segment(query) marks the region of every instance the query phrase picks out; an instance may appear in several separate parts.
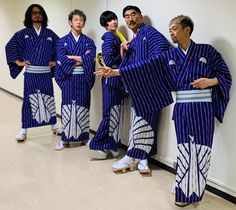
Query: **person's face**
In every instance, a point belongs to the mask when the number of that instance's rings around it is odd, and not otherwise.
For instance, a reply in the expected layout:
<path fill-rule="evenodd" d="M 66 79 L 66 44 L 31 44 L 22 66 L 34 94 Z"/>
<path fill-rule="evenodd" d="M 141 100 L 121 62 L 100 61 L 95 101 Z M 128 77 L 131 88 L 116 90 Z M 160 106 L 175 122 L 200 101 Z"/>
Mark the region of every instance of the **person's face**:
<path fill-rule="evenodd" d="M 70 20 L 70 25 L 72 29 L 73 30 L 79 33 L 81 33 L 83 28 L 85 24 L 85 22 L 82 16 L 77 15 L 73 15 L 73 17 L 71 21 Z"/>
<path fill-rule="evenodd" d="M 124 15 L 125 21 L 128 27 L 135 33 L 137 32 L 137 30 L 143 22 L 143 16 L 134 10 L 132 8 L 131 10 L 127 10 Z"/>
<path fill-rule="evenodd" d="M 42 22 L 43 18 L 41 10 L 37 7 L 33 7 L 32 10 L 31 17 L 32 15 L 32 22 L 34 23 L 38 23 Z"/>
<path fill-rule="evenodd" d="M 169 27 L 169 31 L 171 38 L 173 42 L 174 43 L 178 43 L 176 44 L 182 43 L 188 39 L 190 38 L 189 32 L 190 28 L 188 27 L 183 28 L 179 23 L 175 22 L 174 23 L 170 23 Z"/>
<path fill-rule="evenodd" d="M 118 20 L 116 19 L 114 19 L 108 22 L 107 23 L 106 30 L 110 32 L 115 32 L 117 30 L 118 26 Z"/>

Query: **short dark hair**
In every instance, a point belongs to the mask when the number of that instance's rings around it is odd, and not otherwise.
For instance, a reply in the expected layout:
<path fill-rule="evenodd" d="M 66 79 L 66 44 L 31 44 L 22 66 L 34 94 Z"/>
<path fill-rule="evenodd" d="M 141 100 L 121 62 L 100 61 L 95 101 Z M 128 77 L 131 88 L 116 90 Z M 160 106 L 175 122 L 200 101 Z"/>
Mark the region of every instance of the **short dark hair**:
<path fill-rule="evenodd" d="M 73 12 L 72 10 L 68 16 L 68 20 L 71 21 L 72 20 L 74 15 L 78 15 L 82 17 L 84 21 L 85 22 L 86 22 L 86 18 L 87 19 L 85 14 L 82 10 L 74 9 Z"/>
<path fill-rule="evenodd" d="M 183 27 L 181 28 L 190 27 L 190 36 L 192 33 L 194 28 L 194 24 L 192 20 L 189 16 L 183 15 L 179 15 L 179 16 L 172 18 L 170 22 L 171 23 L 177 22 L 178 23 Z"/>
<path fill-rule="evenodd" d="M 130 5 L 126 6 L 123 10 L 123 17 L 125 17 L 125 12 L 128 10 L 135 10 L 137 13 L 142 14 L 140 9 L 136 6 Z"/>
<path fill-rule="evenodd" d="M 25 13 L 25 18 L 23 22 L 25 27 L 29 28 L 33 26 L 32 17 L 32 11 L 34 7 L 35 7 L 39 8 L 42 14 L 42 25 L 43 27 L 47 27 L 48 23 L 47 25 L 48 21 L 48 18 L 46 13 L 42 6 L 38 4 L 33 4 L 31 5 L 30 5 L 27 9 Z"/>
<path fill-rule="evenodd" d="M 118 19 L 116 14 L 114 12 L 107 10 L 108 11 L 104 11 L 101 15 L 100 18 L 100 22 L 101 26 L 106 27 L 108 22 L 110 22 L 112 20 L 116 20 Z"/>

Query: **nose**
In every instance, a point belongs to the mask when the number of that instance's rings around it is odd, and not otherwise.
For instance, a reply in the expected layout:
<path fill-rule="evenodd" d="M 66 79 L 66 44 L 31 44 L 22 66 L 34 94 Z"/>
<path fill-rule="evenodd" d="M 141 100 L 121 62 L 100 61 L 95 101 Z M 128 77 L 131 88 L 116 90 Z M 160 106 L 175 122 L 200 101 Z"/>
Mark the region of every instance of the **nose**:
<path fill-rule="evenodd" d="M 129 22 L 132 21 L 133 21 L 133 17 L 132 16 L 128 16 L 127 18 Z"/>

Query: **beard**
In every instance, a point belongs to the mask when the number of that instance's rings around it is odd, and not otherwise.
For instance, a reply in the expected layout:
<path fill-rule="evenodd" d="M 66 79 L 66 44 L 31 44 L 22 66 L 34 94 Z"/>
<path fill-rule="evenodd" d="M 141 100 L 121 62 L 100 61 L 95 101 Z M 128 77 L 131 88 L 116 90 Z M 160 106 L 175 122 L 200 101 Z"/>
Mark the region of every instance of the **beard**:
<path fill-rule="evenodd" d="M 41 17 L 37 17 L 33 19 L 32 18 L 32 22 L 37 23 L 42 23 L 42 18 Z"/>

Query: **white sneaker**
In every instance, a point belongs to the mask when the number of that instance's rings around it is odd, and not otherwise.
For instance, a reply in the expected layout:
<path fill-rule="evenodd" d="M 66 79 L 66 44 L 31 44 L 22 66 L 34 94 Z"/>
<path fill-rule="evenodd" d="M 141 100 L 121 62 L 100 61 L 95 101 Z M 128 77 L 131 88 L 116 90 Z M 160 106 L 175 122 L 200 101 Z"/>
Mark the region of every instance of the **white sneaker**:
<path fill-rule="evenodd" d="M 86 146 L 88 146 L 88 148 L 91 140 L 89 140 L 86 142 Z"/>
<path fill-rule="evenodd" d="M 141 175 L 142 174 L 150 174 L 151 172 L 150 168 L 149 168 L 147 159 L 143 159 L 145 160 L 140 160 L 137 167 Z"/>
<path fill-rule="evenodd" d="M 175 193 L 175 191 L 176 181 L 173 181 L 171 191 L 174 195 Z"/>
<path fill-rule="evenodd" d="M 113 159 L 114 158 L 115 158 L 119 156 L 119 151 L 111 150 L 104 150 L 106 151 L 100 150 L 94 150 L 90 149 L 89 152 L 89 157 L 94 159 L 98 159 L 102 160 L 110 157 L 111 155 Z"/>
<path fill-rule="evenodd" d="M 119 151 L 113 150 L 109 150 L 110 154 L 111 153 L 113 158 L 117 158 L 119 155 L 120 154 Z"/>
<path fill-rule="evenodd" d="M 16 135 L 16 139 L 18 142 L 22 142 L 26 139 L 27 135 L 27 129 L 22 129 L 24 128 L 20 129 L 19 133 Z"/>
<path fill-rule="evenodd" d="M 63 150 L 66 146 L 69 146 L 69 143 L 67 142 L 63 142 L 65 141 L 60 140 L 60 142 L 56 145 L 54 149 L 57 151 Z"/>
<path fill-rule="evenodd" d="M 120 172 L 125 173 L 127 170 L 134 171 L 136 167 L 135 159 L 130 157 L 126 155 L 123 158 L 116 162 L 112 165 L 113 172 Z"/>
<path fill-rule="evenodd" d="M 89 156 L 90 158 L 102 160 L 107 158 L 107 156 L 108 152 L 106 151 L 98 150 L 94 150 L 90 149 L 89 152 Z"/>
<path fill-rule="evenodd" d="M 60 127 L 56 124 L 52 125 L 51 126 L 53 134 L 58 135 L 62 135 L 62 128 Z"/>

